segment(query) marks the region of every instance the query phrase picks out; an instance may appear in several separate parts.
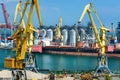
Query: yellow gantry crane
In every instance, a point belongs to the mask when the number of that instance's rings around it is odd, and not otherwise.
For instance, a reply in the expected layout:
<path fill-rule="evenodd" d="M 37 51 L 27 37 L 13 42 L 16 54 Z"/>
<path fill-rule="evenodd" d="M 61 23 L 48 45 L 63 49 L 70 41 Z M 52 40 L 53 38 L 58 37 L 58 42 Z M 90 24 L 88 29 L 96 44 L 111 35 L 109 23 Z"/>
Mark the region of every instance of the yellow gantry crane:
<path fill-rule="evenodd" d="M 30 34 L 29 41 L 28 39 L 27 45 L 28 49 L 27 49 L 29 54 L 28 55 L 28 59 L 26 59 L 26 65 L 25 63 L 26 67 L 30 67 L 35 69 L 35 59 L 33 59 L 31 52 L 32 51 L 33 39 L 33 34 Z M 22 12 L 24 9 L 24 3 L 23 3 L 20 1 L 16 6 L 14 18 L 13 22 L 14 26 L 16 23 L 16 19 L 19 14 L 20 16 L 18 17 L 22 17 Z M 23 18 L 21 25 L 22 24 L 21 26 L 24 28 L 25 28 L 25 23 Z M 26 18 L 28 18 L 28 14 L 29 13 L 25 12 Z M 34 29 L 34 31 L 38 32 L 39 31 Z M 32 22 L 31 25 L 32 27 Z M 36 69 L 36 71 L 37 71 L 37 70 Z"/>
<path fill-rule="evenodd" d="M 21 18 L 23 14 L 22 12 L 22 8 L 20 8 L 24 6 L 25 5 L 21 2 L 23 1 L 19 1 L 17 5 L 16 6 L 15 12 L 14 16 L 13 25 L 17 24 L 16 21 L 18 15 L 20 15 Z M 25 27 L 25 23 L 23 18 L 22 21 L 21 25 L 24 29 Z M 26 12 L 25 13 L 26 15 Z M 28 15 L 27 16 L 28 18 Z"/>
<path fill-rule="evenodd" d="M 37 13 L 39 24 L 42 28 L 42 23 L 41 19 L 39 6 L 38 1 L 39 0 L 24 0 L 27 2 L 24 2 L 24 6 L 23 11 L 21 15 L 21 17 L 18 25 L 17 28 L 16 32 L 11 36 L 11 39 L 15 39 L 16 41 L 16 56 L 13 58 L 5 58 L 4 63 L 4 67 L 7 68 L 22 69 L 24 68 L 24 62 L 25 56 L 27 45 L 28 41 L 29 43 L 30 50 L 32 45 L 33 45 L 33 31 L 36 31 L 33 27 L 31 23 L 32 15 L 34 7 L 35 7 Z M 26 24 L 24 28 L 24 24 L 22 27 L 21 25 L 24 18 L 25 13 L 27 9 L 27 7 L 30 5 L 29 9 L 30 8 L 28 15 L 27 23 Z M 21 3 L 18 3 L 17 8 L 21 8 L 19 7 Z M 17 13 L 16 11 L 16 13 L 15 16 Z"/>
<path fill-rule="evenodd" d="M 55 32 L 55 38 L 57 42 L 60 38 L 61 43 L 63 40 L 63 36 L 61 34 L 61 30 L 60 29 L 62 25 L 62 17 L 60 17 L 59 20 L 58 24 L 56 25 Z"/>
<path fill-rule="evenodd" d="M 17 27 L 16 33 L 15 31 L 11 37 L 11 39 L 17 40 L 16 41 L 16 56 L 11 58 L 5 58 L 4 61 L 4 66 L 5 68 L 9 68 L 13 70 L 12 71 L 13 79 L 15 76 L 19 76 L 14 80 L 20 80 L 18 79 L 22 78 L 22 80 L 27 80 L 25 68 L 26 67 L 26 63 L 24 63 L 25 58 L 26 48 L 28 48 L 30 54 L 29 55 L 29 62 L 30 64 L 28 66 L 30 65 L 31 68 L 31 66 L 32 65 L 32 67 L 34 67 L 32 64 L 33 64 L 33 62 L 32 58 L 31 53 L 33 42 L 33 32 L 36 31 L 33 27 L 31 23 L 32 15 L 34 7 L 35 7 L 37 12 L 39 24 L 42 28 L 42 23 L 40 15 L 40 11 L 39 7 L 38 0 L 24 0 L 27 2 L 22 3 L 21 1 L 17 4 L 15 14 L 14 21 L 14 25 L 16 22 L 16 18 L 18 14 L 18 11 L 20 11 L 20 20 L 18 24 L 16 25 Z M 25 25 L 24 20 L 24 18 L 25 12 L 26 14 L 27 16 L 27 22 Z M 28 15 L 26 12 L 28 5 L 30 5 L 29 9 L 30 8 Z M 23 79 L 22 77 L 23 75 Z M 23 6 L 25 7 L 22 7 Z"/>
<path fill-rule="evenodd" d="M 85 7 L 79 20 L 78 23 L 81 23 L 83 18 L 86 13 L 88 13 L 89 18 L 91 22 L 92 26 L 91 26 L 94 32 L 97 42 L 98 43 L 100 48 L 100 52 L 98 56 L 98 66 L 96 70 L 94 75 L 96 75 L 98 71 L 98 70 L 105 69 L 106 69 L 108 73 L 111 73 L 108 67 L 107 61 L 107 57 L 105 53 L 105 37 L 106 31 L 109 31 L 109 29 L 105 28 L 102 22 L 97 14 L 96 10 L 95 9 L 91 3 L 89 5 L 88 3 Z M 100 24 L 100 28 L 101 36 L 99 33 L 97 29 L 94 21 L 91 13 L 92 11 L 95 15 Z"/>

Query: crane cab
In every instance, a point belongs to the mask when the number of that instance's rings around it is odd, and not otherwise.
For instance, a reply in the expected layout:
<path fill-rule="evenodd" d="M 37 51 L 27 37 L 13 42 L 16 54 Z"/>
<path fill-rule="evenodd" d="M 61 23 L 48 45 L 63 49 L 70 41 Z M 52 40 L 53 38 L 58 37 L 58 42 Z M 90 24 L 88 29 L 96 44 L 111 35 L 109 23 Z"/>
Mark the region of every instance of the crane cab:
<path fill-rule="evenodd" d="M 4 68 L 15 68 L 15 59 L 13 58 L 5 58 L 4 61 Z"/>
<path fill-rule="evenodd" d="M 8 68 L 12 69 L 16 68 L 23 69 L 24 64 L 23 66 L 23 60 L 19 61 L 19 65 L 15 63 L 17 62 L 16 61 L 15 58 L 5 58 L 4 61 L 4 68 Z"/>

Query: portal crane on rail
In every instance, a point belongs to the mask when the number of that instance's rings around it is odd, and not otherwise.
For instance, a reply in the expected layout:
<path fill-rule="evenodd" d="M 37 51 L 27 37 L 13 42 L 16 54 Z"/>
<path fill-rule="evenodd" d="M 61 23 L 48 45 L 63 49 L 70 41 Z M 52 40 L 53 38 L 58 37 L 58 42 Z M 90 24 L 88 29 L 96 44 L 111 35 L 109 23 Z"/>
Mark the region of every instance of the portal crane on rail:
<path fill-rule="evenodd" d="M 35 68 L 35 61 L 32 56 L 31 51 L 32 51 L 33 39 L 30 39 L 27 43 L 28 50 L 29 56 L 28 54 L 28 59 L 26 59 L 26 67 L 31 67 Z M 20 1 L 16 6 L 14 18 L 13 23 L 15 26 L 17 24 L 16 20 L 18 15 L 20 16 L 18 17 L 22 17 L 22 12 L 24 8 L 23 5 L 24 4 Z M 25 23 L 23 18 L 21 25 L 24 29 L 25 27 Z M 28 14 L 29 13 L 25 12 L 26 17 L 28 18 Z M 34 29 L 34 31 L 38 32 L 38 30 Z M 31 24 L 33 27 L 32 23 Z M 32 34 L 32 36 L 33 36 L 33 35 Z M 31 61 L 31 62 L 30 63 L 30 61 Z"/>
<path fill-rule="evenodd" d="M 33 44 L 33 32 L 36 31 L 33 27 L 31 23 L 32 15 L 34 7 L 35 7 L 37 14 L 40 27 L 42 27 L 42 22 L 40 14 L 39 3 L 38 5 L 38 0 L 34 0 L 30 1 L 31 0 L 26 0 L 26 2 L 24 4 L 23 12 L 20 19 L 18 26 L 17 24 L 17 29 L 15 33 L 11 36 L 11 39 L 15 39 L 16 41 L 16 56 L 12 58 L 5 58 L 4 63 L 4 67 L 7 68 L 11 68 L 19 70 L 23 70 L 25 65 L 24 62 L 27 45 L 27 42 L 29 42 L 29 46 L 30 48 Z M 28 15 L 27 22 L 25 26 L 25 29 L 22 25 L 21 27 L 22 21 L 24 18 L 25 13 L 27 9 L 28 5 L 30 5 L 29 9 L 30 8 Z"/>
<path fill-rule="evenodd" d="M 96 11 L 92 4 L 90 3 L 91 4 L 87 4 L 85 7 L 79 20 L 78 23 L 81 23 L 83 18 L 86 13 L 88 13 L 88 15 L 92 25 L 91 28 L 93 29 L 98 45 L 99 43 L 100 50 L 100 54 L 98 56 L 98 66 L 94 74 L 95 75 L 97 75 L 97 73 L 100 69 L 104 69 L 108 71 L 109 74 L 111 74 L 111 73 L 108 67 L 107 58 L 105 51 L 105 40 L 106 38 L 105 37 L 106 31 L 109 31 L 109 29 L 105 28 L 103 24 Z M 97 18 L 98 22 L 99 20 L 100 25 L 100 29 L 101 35 L 99 33 L 97 29 L 94 21 L 92 16 L 91 11 L 93 11 L 93 12 Z"/>
<path fill-rule="evenodd" d="M 56 26 L 55 31 L 55 35 L 56 43 L 60 38 L 60 42 L 64 41 L 63 40 L 63 36 L 61 34 L 61 30 L 60 29 L 62 25 L 62 17 L 60 17 L 59 20 L 58 24 Z"/>

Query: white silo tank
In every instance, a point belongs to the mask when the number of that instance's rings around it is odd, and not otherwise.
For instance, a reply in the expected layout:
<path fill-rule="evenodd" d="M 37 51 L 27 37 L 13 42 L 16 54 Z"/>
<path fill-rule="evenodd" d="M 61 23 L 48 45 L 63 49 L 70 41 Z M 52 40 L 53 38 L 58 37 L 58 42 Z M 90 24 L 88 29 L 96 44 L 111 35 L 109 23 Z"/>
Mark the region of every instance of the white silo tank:
<path fill-rule="evenodd" d="M 46 35 L 46 37 L 50 39 L 50 41 L 53 41 L 53 30 L 52 29 L 48 29 Z"/>
<path fill-rule="evenodd" d="M 41 38 L 45 38 L 46 34 L 46 30 L 45 29 L 41 29 L 40 32 L 40 36 Z"/>
<path fill-rule="evenodd" d="M 62 30 L 63 40 L 63 44 L 66 45 L 67 45 L 68 35 L 68 31 L 65 29 Z"/>
<path fill-rule="evenodd" d="M 70 45 L 75 47 L 76 45 L 76 32 L 73 28 L 71 31 L 70 29 Z"/>
<path fill-rule="evenodd" d="M 37 31 L 39 32 L 34 32 L 34 35 L 35 39 L 38 39 L 40 34 L 40 30 Z"/>

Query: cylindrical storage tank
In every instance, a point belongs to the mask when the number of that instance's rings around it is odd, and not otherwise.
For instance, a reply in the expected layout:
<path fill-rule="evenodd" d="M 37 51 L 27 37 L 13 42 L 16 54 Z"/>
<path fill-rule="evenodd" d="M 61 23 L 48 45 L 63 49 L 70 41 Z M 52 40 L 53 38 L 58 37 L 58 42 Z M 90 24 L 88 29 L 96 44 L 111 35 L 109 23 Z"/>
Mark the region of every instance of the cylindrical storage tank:
<path fill-rule="evenodd" d="M 63 31 L 62 29 L 63 41 L 63 45 L 67 45 L 68 36 L 68 32 L 65 28 Z"/>
<path fill-rule="evenodd" d="M 46 30 L 45 29 L 41 29 L 43 30 L 40 30 L 40 34 L 38 35 L 42 38 L 45 38 L 46 34 Z"/>
<path fill-rule="evenodd" d="M 120 43 L 120 36 L 119 38 L 120 34 L 120 22 L 118 22 L 118 26 L 116 30 L 117 42 Z"/>
<path fill-rule="evenodd" d="M 33 32 L 34 38 L 37 39 L 38 39 L 40 34 L 40 30 L 37 32 Z"/>
<path fill-rule="evenodd" d="M 83 42 L 84 42 L 86 35 L 85 29 L 81 28 L 80 30 L 81 32 L 80 37 L 80 41 Z"/>
<path fill-rule="evenodd" d="M 46 37 L 50 39 L 50 41 L 53 41 L 53 30 L 52 29 L 48 29 L 46 35 Z"/>
<path fill-rule="evenodd" d="M 74 29 L 73 29 L 71 30 L 70 31 L 70 45 L 75 47 L 76 45 L 76 33 Z"/>

